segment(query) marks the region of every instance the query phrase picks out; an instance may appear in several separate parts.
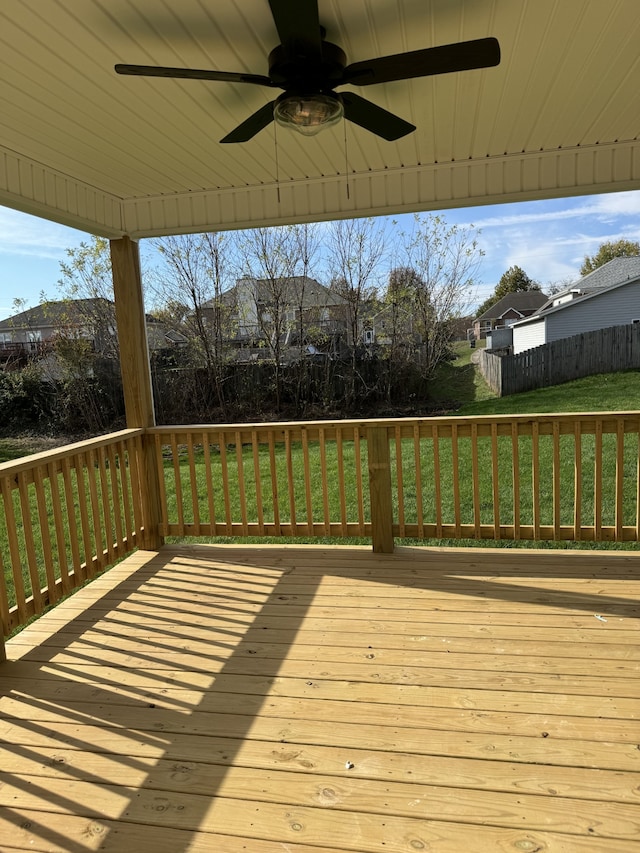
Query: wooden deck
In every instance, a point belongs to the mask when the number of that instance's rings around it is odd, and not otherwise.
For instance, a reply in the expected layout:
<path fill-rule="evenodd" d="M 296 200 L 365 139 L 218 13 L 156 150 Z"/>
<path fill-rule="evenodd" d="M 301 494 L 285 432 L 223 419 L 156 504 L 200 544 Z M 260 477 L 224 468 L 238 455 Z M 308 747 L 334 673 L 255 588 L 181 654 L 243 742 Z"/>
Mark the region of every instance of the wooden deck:
<path fill-rule="evenodd" d="M 158 554 L 138 552 L 67 600 L 7 644 L 9 660 L 0 666 L 0 850 L 237 853 L 323 853 L 327 851 L 571 853 L 618 853 L 640 849 L 640 646 L 640 557 L 632 554 L 549 551 L 398 549 L 394 555 L 374 555 L 367 548 L 198 546 L 165 548 Z"/>

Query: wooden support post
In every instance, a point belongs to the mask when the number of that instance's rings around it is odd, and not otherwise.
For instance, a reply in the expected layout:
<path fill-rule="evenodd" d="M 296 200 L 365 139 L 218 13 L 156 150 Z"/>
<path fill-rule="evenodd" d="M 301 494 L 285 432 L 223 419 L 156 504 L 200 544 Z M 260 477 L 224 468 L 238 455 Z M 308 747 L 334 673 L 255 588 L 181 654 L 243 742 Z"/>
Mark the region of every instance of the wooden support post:
<path fill-rule="evenodd" d="M 367 427 L 367 439 L 371 518 L 373 550 L 380 553 L 392 553 L 394 549 L 393 526 L 393 513 L 389 443 L 387 428 L 382 426 Z"/>
<path fill-rule="evenodd" d="M 145 428 L 155 426 L 155 417 L 139 257 L 138 244 L 126 236 L 110 242 L 112 268 L 120 357 L 127 428 Z M 145 549 L 157 550 L 163 541 L 158 533 L 161 516 L 159 487 L 154 443 L 152 437 L 145 435 L 143 439 L 143 458 L 140 462 L 144 537 L 141 544 Z"/>

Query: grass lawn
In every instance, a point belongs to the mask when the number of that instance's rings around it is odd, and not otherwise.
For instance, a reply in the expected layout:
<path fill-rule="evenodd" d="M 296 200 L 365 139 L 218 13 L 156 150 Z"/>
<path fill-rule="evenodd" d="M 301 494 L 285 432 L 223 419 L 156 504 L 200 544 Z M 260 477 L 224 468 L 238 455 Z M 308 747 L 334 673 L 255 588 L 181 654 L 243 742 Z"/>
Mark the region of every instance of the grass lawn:
<path fill-rule="evenodd" d="M 595 375 L 568 382 L 564 384 L 508 396 L 490 399 L 478 397 L 464 404 L 455 414 L 460 415 L 478 415 L 577 412 L 600 411 L 637 411 L 640 407 L 640 370 L 631 370 L 616 373 Z"/>
<path fill-rule="evenodd" d="M 475 402 L 496 399 L 496 395 L 485 381 L 480 372 L 471 361 L 473 353 L 486 345 L 484 341 L 477 342 L 476 349 L 472 349 L 467 341 L 461 341 L 453 343 L 453 349 L 456 356 L 454 360 L 441 366 L 438 370 L 433 383 L 433 388 L 430 392 L 430 401 L 442 404 L 443 409 L 458 409 L 461 405 L 465 405 Z"/>

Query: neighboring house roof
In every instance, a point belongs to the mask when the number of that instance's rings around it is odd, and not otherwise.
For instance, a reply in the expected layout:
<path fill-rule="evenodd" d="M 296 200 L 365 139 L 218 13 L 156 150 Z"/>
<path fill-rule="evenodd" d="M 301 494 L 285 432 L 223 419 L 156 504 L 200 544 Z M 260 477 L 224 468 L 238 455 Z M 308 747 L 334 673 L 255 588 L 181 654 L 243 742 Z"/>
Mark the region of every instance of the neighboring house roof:
<path fill-rule="evenodd" d="M 97 310 L 107 307 L 115 309 L 114 303 L 104 298 L 94 298 L 90 299 L 68 300 L 41 303 L 41 304 L 0 321 L 0 331 L 10 331 L 20 329 L 37 329 L 55 327 L 68 323 L 76 319 L 81 320 Z"/>
<path fill-rule="evenodd" d="M 640 279 L 640 266 L 637 274 L 605 286 L 595 285 L 585 289 L 580 286 L 584 279 L 561 294 L 555 294 L 553 300 L 549 300 L 538 312 L 514 324 L 514 326 L 521 326 L 546 319 L 550 315 L 561 311 L 570 309 L 591 299 L 597 298 Z M 553 306 L 553 301 L 563 294 L 578 289 L 585 290 L 573 299 Z M 617 261 L 626 259 L 613 259 Z"/>
<path fill-rule="evenodd" d="M 491 306 L 488 309 L 475 319 L 476 322 L 485 320 L 500 319 L 508 310 L 512 309 L 525 316 L 535 311 L 548 301 L 548 297 L 539 290 L 531 290 L 527 291 L 520 291 L 507 294 Z"/>
<path fill-rule="evenodd" d="M 282 279 L 281 284 L 281 297 L 284 303 L 298 306 L 301 302 L 303 308 L 307 308 L 319 306 L 334 306 L 344 304 L 344 298 L 330 289 L 311 278 L 303 276 L 293 276 Z M 249 286 L 255 289 L 255 298 L 258 303 L 267 304 L 273 301 L 274 286 L 269 279 L 257 279 L 245 278 L 237 281 L 235 285 L 221 295 L 222 302 L 230 306 L 237 303 L 237 294 Z M 213 300 L 204 303 L 203 307 L 213 307 Z"/>
<path fill-rule="evenodd" d="M 599 267 L 558 293 L 552 295 L 537 311 L 536 315 L 546 313 L 553 308 L 561 307 L 553 304 L 559 299 L 573 292 L 579 293 L 572 302 L 581 298 L 588 292 L 592 293 L 596 291 L 608 289 L 611 287 L 640 277 L 640 256 L 615 258 Z"/>

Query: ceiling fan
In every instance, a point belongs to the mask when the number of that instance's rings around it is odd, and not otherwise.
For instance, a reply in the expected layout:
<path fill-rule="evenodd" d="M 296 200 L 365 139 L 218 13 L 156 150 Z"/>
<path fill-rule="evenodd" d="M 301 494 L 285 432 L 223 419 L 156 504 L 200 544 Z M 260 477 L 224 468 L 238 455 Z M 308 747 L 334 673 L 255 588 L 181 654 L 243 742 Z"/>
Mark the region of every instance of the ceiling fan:
<path fill-rule="evenodd" d="M 268 0 L 281 43 L 270 52 L 268 76 L 254 74 L 140 65 L 115 64 L 115 72 L 124 75 L 166 77 L 253 84 L 285 90 L 279 97 L 263 106 L 222 139 L 222 143 L 247 142 L 272 121 L 297 130 L 306 135 L 312 135 L 344 118 L 389 141 L 398 139 L 416 130 L 415 126 L 353 92 L 334 92 L 337 87 L 345 85 L 363 86 L 499 65 L 500 47 L 496 38 L 484 38 L 376 58 L 347 65 L 345 54 L 340 47 L 325 40 L 325 30 L 319 23 L 318 0 Z"/>

